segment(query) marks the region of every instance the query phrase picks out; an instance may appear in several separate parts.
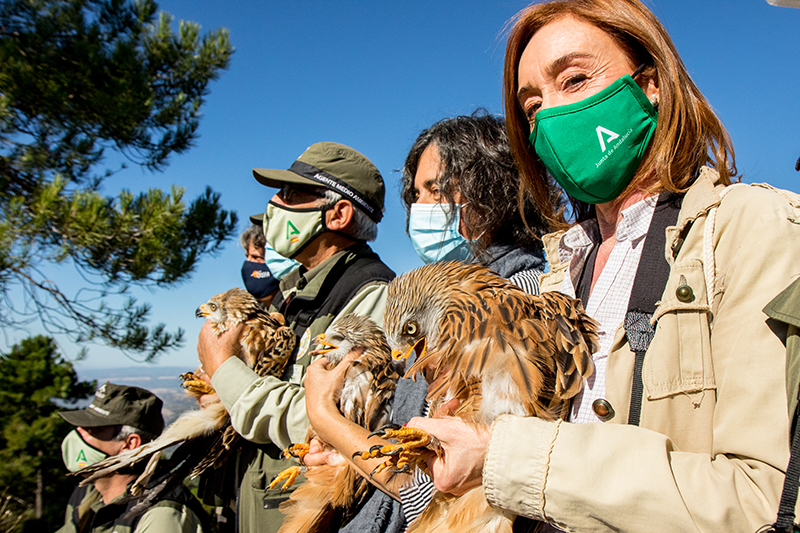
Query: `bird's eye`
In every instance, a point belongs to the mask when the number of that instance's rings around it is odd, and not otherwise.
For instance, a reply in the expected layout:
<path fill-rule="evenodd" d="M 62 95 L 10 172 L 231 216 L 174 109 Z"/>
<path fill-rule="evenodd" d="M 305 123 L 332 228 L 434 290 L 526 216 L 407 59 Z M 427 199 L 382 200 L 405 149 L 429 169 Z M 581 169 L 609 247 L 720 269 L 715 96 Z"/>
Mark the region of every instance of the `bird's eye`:
<path fill-rule="evenodd" d="M 209 306 L 213 312 L 217 310 L 217 305 L 213 303 L 210 303 Z"/>
<path fill-rule="evenodd" d="M 403 329 L 403 334 L 409 335 L 413 335 L 412 336 L 417 334 L 419 330 L 419 328 L 418 324 L 414 321 L 410 321 L 405 324 L 405 325 Z"/>

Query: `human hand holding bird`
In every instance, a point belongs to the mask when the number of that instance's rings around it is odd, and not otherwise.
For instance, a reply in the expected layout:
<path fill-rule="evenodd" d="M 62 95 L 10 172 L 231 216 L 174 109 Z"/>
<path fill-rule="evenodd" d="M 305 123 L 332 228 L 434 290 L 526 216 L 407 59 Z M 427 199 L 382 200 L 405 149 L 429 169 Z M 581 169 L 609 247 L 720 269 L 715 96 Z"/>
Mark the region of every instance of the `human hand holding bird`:
<path fill-rule="evenodd" d="M 146 460 L 148 465 L 131 489 L 132 497 L 142 497 L 141 505 L 147 505 L 179 483 L 188 475 L 195 477 L 207 469 L 220 467 L 240 438 L 231 425 L 228 412 L 207 382 L 191 372 L 183 375 L 185 390 L 199 399 L 203 408 L 184 413 L 155 440 L 137 448 L 112 457 L 81 470 L 77 474 L 87 476 L 81 484 L 85 484 Z M 292 331 L 283 325 L 283 316 L 267 313 L 250 294 L 238 287 L 212 297 L 197 309 L 196 316 L 205 317 L 207 321 L 201 330 L 198 346 L 201 367 L 212 375 L 224 361 L 236 355 L 259 375 L 281 376 L 293 351 L 296 339 Z M 161 451 L 175 445 L 179 445 L 170 458 L 170 467 L 155 487 L 149 487 L 148 483 L 158 463 Z"/>
<path fill-rule="evenodd" d="M 245 326 L 244 323 L 238 323 L 218 334 L 214 330 L 211 322 L 206 321 L 201 328 L 198 338 L 197 350 L 201 368 L 207 375 L 210 381 L 216 371 L 224 362 L 233 357 L 237 357 L 241 353 L 241 349 L 240 337 Z"/>
<path fill-rule="evenodd" d="M 379 436 L 399 441 L 395 444 L 372 447 L 360 455 L 365 459 L 386 455 L 389 459 L 377 470 L 406 471 L 418 464 L 432 471 L 438 491 L 422 515 L 408 527 L 410 532 L 510 532 L 514 518 L 488 506 L 480 485 L 481 471 L 491 423 L 500 415 L 533 416 L 549 420 L 567 415 L 570 399 L 582 389 L 584 379 L 594 371 L 592 355 L 597 349 L 596 323 L 584 313 L 580 302 L 556 292 L 533 297 L 480 265 L 448 262 L 427 265 L 399 276 L 389 284 L 384 329 L 394 357 L 406 358 L 414 352 L 416 359 L 405 375 L 415 379 L 420 372 L 429 384 L 427 397 L 431 416 L 444 420 L 416 420 L 404 428 L 385 428 Z"/>
<path fill-rule="evenodd" d="M 424 459 L 430 472 L 435 487 L 440 492 L 460 496 L 481 485 L 482 481 L 482 471 L 490 437 L 490 433 L 485 426 L 470 424 L 457 417 L 435 418 L 414 417 L 406 426 L 424 431 L 437 439 L 442 453 L 438 454 L 432 451 L 425 452 Z"/>

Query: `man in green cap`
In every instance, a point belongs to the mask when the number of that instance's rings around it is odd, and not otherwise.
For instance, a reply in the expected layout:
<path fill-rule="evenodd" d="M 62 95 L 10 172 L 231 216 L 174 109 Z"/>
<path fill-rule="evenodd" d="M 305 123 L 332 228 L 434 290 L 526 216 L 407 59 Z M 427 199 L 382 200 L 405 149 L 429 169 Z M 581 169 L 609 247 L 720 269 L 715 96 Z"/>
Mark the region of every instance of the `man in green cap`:
<path fill-rule="evenodd" d="M 323 142 L 310 146 L 287 170 L 253 169 L 253 175 L 262 185 L 280 190 L 270 199 L 264 218 L 264 231 L 269 245 L 280 255 L 297 260 L 301 265 L 283 278 L 270 310 L 282 313 L 297 337 L 297 347 L 283 379 L 258 376 L 235 356 L 238 345 L 238 329 L 216 338 L 206 324 L 201 330 L 198 346 L 200 360 L 214 387 L 231 416 L 233 427 L 244 437 L 256 445 L 240 449 L 239 464 L 249 465 L 236 481 L 239 488 L 237 515 L 240 533 L 277 531 L 284 517 L 276 507 L 288 498 L 288 492 L 268 488 L 271 478 L 289 465 L 280 460 L 280 452 L 293 442 L 303 442 L 308 426 L 302 382 L 306 368 L 311 362 L 311 341 L 338 317 L 353 313 L 367 316 L 382 325 L 388 284 L 395 275 L 366 244 L 377 237 L 377 225 L 383 216 L 385 188 L 382 176 L 373 163 L 359 152 L 342 144 Z"/>
<path fill-rule="evenodd" d="M 164 429 L 164 421 L 161 413 L 162 401 L 150 391 L 137 387 L 119 385 L 108 382 L 97 389 L 92 403 L 85 409 L 60 412 L 61 417 L 76 427 L 62 441 L 62 454 L 66 467 L 73 472 L 103 459 L 138 447 L 158 437 Z M 99 478 L 91 485 L 76 488 L 70 498 L 63 527 L 56 533 L 126 533 L 173 533 L 184 532 L 199 533 L 203 531 L 200 518 L 204 510 L 183 484 L 139 513 L 129 513 L 138 500 L 128 498 L 128 490 L 139 473 L 129 470 Z"/>

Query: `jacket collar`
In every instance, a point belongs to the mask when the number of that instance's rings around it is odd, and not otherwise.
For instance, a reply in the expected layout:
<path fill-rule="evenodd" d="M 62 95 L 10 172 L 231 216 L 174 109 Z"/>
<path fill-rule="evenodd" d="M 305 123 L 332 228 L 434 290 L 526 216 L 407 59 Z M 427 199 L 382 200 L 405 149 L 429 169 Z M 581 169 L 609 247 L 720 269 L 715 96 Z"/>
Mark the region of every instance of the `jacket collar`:
<path fill-rule="evenodd" d="M 681 234 L 686 227 L 713 208 L 720 204 L 720 192 L 726 187 L 721 183 L 718 172 L 711 167 L 703 166 L 697 178 L 686 193 L 681 206 L 676 227 L 668 233 L 667 245 L 672 246 L 677 236 Z M 566 266 L 561 261 L 559 254 L 559 243 L 563 235 L 568 230 L 563 230 L 543 236 L 543 243 L 547 259 L 553 269 L 559 266 Z"/>
<path fill-rule="evenodd" d="M 710 167 L 705 166 L 701 168 L 698 177 L 685 194 L 679 215 L 677 224 L 677 228 L 681 231 L 689 224 L 706 213 L 711 209 L 718 206 L 721 200 L 720 193 L 725 187 L 721 182 L 718 172 Z"/>
<path fill-rule="evenodd" d="M 284 298 L 288 299 L 293 293 L 312 300 L 316 298 L 330 272 L 336 268 L 341 262 L 349 262 L 365 253 L 369 253 L 372 249 L 365 243 L 357 243 L 345 249 L 341 250 L 312 269 L 308 270 L 301 266 L 282 278 L 279 285 Z"/>

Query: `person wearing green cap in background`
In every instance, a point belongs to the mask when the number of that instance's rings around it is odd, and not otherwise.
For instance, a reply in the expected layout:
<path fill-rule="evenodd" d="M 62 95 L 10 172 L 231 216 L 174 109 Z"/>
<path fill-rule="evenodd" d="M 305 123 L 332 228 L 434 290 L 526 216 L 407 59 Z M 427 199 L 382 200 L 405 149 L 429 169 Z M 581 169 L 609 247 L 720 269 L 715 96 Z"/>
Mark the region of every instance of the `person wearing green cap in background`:
<path fill-rule="evenodd" d="M 59 416 L 77 428 L 67 435 L 62 443 L 62 454 L 66 467 L 72 472 L 111 456 L 136 448 L 157 438 L 164 429 L 164 421 L 161 413 L 162 401 L 150 391 L 137 387 L 119 385 L 107 382 L 98 389 L 91 404 L 85 409 L 60 412 Z M 139 473 L 130 470 L 119 472 L 98 479 L 91 485 L 76 488 L 69 500 L 64 525 L 57 533 L 126 533 L 202 533 L 201 518 L 205 514 L 199 503 L 184 485 L 180 485 L 170 493 L 141 512 L 127 514 L 138 501 L 127 498 L 129 488 Z"/>
<path fill-rule="evenodd" d="M 322 142 L 310 146 L 287 170 L 253 169 L 256 180 L 268 187 L 279 189 L 269 202 L 263 219 L 268 245 L 281 255 L 295 260 L 301 265 L 284 277 L 269 310 L 281 312 L 297 337 L 297 346 L 283 378 L 260 377 L 237 358 L 239 329 L 231 330 L 218 338 L 204 325 L 199 335 L 198 356 L 215 389 L 231 416 L 232 426 L 254 445 L 240 448 L 237 464 L 242 465 L 236 480 L 238 532 L 276 532 L 284 519 L 277 506 L 288 498 L 288 492 L 267 489 L 272 477 L 288 466 L 280 458 L 281 450 L 294 442 L 302 442 L 308 429 L 303 382 L 305 369 L 311 361 L 311 340 L 324 331 L 338 317 L 353 313 L 370 317 L 377 325 L 382 325 L 388 282 L 396 276 L 365 243 L 377 238 L 377 225 L 383 216 L 385 187 L 381 174 L 372 162 L 356 150 L 338 143 Z"/>

